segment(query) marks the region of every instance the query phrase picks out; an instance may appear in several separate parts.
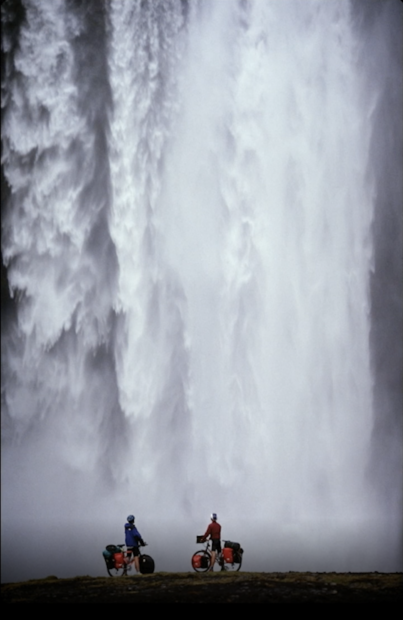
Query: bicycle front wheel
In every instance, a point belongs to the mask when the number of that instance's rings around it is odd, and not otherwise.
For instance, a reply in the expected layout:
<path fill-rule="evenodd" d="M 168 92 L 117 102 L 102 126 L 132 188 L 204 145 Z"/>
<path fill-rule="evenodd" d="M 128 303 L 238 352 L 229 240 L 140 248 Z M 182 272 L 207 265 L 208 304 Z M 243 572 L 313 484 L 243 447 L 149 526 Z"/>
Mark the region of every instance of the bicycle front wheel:
<path fill-rule="evenodd" d="M 211 559 L 211 554 L 204 550 L 200 550 L 193 554 L 191 562 L 193 569 L 197 572 L 205 572 L 210 569 Z"/>

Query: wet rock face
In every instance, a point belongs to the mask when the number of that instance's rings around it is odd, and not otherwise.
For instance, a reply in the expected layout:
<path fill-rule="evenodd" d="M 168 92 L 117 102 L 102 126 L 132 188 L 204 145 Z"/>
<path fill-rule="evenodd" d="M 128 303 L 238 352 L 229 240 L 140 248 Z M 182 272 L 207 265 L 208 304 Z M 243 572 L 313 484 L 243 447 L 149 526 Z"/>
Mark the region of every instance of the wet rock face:
<path fill-rule="evenodd" d="M 80 555 L 88 504 L 99 516 L 120 502 L 123 479 L 127 496 L 144 497 L 147 516 L 163 513 L 171 528 L 186 515 L 194 524 L 207 495 L 212 508 L 231 516 L 232 532 L 244 532 L 244 522 L 270 521 L 281 532 L 265 536 L 272 563 L 260 564 L 260 540 L 251 570 L 402 570 L 401 327 L 401 143 L 401 1 L 195 1 L 5 0 L 2 4 L 2 156 L 1 160 L 2 258 L 2 520 L 6 581 L 57 575 L 98 574 L 96 567 L 67 566 Z M 69 559 L 57 558 L 65 572 L 40 550 L 50 547 L 49 531 L 68 514 Z M 25 561 L 13 567 L 15 530 Z M 16 523 L 19 514 L 23 520 L 30 505 L 30 528 Z M 242 538 L 251 559 L 254 541 Z M 148 537 L 156 539 L 161 526 L 156 522 Z"/>

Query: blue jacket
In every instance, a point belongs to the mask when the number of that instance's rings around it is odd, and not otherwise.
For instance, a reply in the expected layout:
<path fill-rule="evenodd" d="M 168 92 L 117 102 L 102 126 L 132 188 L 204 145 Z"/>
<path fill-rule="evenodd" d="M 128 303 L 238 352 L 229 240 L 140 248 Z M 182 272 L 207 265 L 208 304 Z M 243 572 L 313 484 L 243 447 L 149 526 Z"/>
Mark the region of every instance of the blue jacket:
<path fill-rule="evenodd" d="M 126 523 L 124 527 L 125 531 L 125 543 L 127 547 L 129 547 L 138 546 L 139 542 L 142 538 L 139 532 L 135 526 L 135 525 L 130 523 Z"/>

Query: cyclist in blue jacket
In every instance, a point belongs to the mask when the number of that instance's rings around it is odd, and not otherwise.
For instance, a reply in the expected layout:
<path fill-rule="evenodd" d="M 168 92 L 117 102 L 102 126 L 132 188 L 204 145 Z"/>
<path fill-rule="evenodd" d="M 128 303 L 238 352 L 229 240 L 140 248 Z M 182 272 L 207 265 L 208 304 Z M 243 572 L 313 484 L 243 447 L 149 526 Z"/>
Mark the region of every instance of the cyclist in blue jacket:
<path fill-rule="evenodd" d="M 139 548 L 138 550 L 139 542 L 143 547 L 145 544 L 141 536 L 134 523 L 135 518 L 132 514 L 127 517 L 127 522 L 124 527 L 125 533 L 125 543 L 127 548 L 128 554 L 129 559 L 133 552 L 135 568 L 137 572 L 140 572 L 139 555 Z"/>

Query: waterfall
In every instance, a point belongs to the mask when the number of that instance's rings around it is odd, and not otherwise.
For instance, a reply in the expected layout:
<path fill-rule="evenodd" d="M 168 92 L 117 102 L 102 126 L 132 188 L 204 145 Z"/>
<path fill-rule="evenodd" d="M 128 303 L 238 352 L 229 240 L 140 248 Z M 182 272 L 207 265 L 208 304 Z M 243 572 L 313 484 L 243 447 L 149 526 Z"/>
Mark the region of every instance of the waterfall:
<path fill-rule="evenodd" d="M 391 127 L 398 111 L 378 116 L 385 82 L 371 71 L 387 66 L 388 49 L 375 47 L 374 57 L 366 61 L 364 28 L 386 37 L 396 9 L 392 2 L 375 4 L 374 16 L 360 2 L 309 0 L 6 1 L 4 7 L 3 156 L 1 157 L 8 200 L 3 215 L 2 255 L 13 300 L 2 342 L 3 512 L 8 534 L 27 519 L 25 546 L 35 528 L 43 528 L 36 541 L 61 522 L 65 532 L 91 529 L 91 518 L 97 523 L 99 545 L 123 541 L 100 538 L 99 531 L 112 536 L 116 524 L 117 538 L 127 513 L 134 513 L 149 531 L 146 537 L 168 544 L 161 525 L 194 536 L 207 525 L 209 512 L 216 511 L 230 537 L 249 541 L 250 570 L 396 570 L 402 563 L 397 548 L 400 532 L 399 502 L 384 506 L 378 490 L 386 476 L 393 490 L 401 483 L 387 474 L 375 484 L 370 474 L 374 459 L 374 430 L 380 417 L 373 394 L 377 384 L 371 350 L 371 273 L 376 273 L 376 243 L 373 241 L 380 181 L 373 172 L 376 162 L 372 144 L 381 121 Z M 256 539 L 259 530 L 267 532 L 267 549 Z M 379 452 L 388 461 L 387 445 Z"/>

